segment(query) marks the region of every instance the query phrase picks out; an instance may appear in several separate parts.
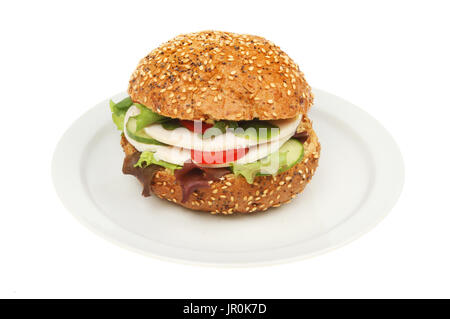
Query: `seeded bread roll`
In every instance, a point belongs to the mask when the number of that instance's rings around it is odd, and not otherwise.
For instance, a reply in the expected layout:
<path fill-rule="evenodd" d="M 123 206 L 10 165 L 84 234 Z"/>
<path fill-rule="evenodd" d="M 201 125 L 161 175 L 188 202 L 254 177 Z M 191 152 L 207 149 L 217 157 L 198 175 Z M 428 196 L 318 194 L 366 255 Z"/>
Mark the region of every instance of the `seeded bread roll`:
<path fill-rule="evenodd" d="M 301 113 L 306 114 L 313 102 L 313 94 L 297 64 L 276 45 L 262 37 L 217 31 L 206 31 L 180 35 L 157 48 L 140 61 L 130 80 L 128 91 L 133 101 L 139 103 L 164 116 L 187 120 L 251 120 L 257 118 L 261 120 L 284 119 L 294 117 Z"/>
<path fill-rule="evenodd" d="M 154 175 L 151 185 L 151 189 L 154 195 L 191 209 L 221 214 L 246 213 L 266 210 L 271 207 L 277 207 L 284 203 L 288 202 L 303 190 L 314 174 L 317 167 L 321 146 L 308 118 L 305 115 L 296 132 L 307 132 L 308 138 L 304 144 L 304 155 L 303 160 L 284 173 L 273 176 L 257 176 L 253 184 L 248 184 L 244 177 L 231 174 L 225 175 L 220 181 L 211 182 L 209 188 L 201 188 L 195 191 L 189 198 L 187 202 L 181 203 L 182 191 L 173 174 L 168 170 L 163 168 Z M 130 155 L 138 151 L 122 136 L 121 144 L 126 155 Z"/>

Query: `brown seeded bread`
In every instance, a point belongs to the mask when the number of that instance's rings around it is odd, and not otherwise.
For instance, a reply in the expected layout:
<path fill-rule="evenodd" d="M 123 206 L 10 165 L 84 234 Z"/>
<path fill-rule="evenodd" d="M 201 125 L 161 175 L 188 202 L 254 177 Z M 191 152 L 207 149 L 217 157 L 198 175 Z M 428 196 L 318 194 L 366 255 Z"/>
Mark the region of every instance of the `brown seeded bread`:
<path fill-rule="evenodd" d="M 284 173 L 273 176 L 257 176 L 253 184 L 248 184 L 244 178 L 231 173 L 225 176 L 219 181 L 211 183 L 210 188 L 200 188 L 192 194 L 187 202 L 181 204 L 182 193 L 181 188 L 177 183 L 173 174 L 168 169 L 162 169 L 156 173 L 153 179 L 151 190 L 156 196 L 194 210 L 206 211 L 215 214 L 247 213 L 266 210 L 271 207 L 277 207 L 284 203 L 288 202 L 303 190 L 314 174 L 317 167 L 321 148 L 317 137 L 308 118 L 305 115 L 296 132 L 307 132 L 309 137 L 304 144 L 304 156 L 302 161 Z M 129 155 L 138 151 L 122 136 L 121 144 L 125 153 Z"/>
<path fill-rule="evenodd" d="M 164 116 L 188 120 L 224 119 L 231 120 L 250 120 L 257 118 L 264 120 L 292 118 L 301 113 L 306 114 L 313 103 L 313 94 L 297 64 L 276 45 L 262 37 L 217 31 L 206 31 L 180 35 L 156 48 L 140 61 L 130 80 L 128 92 L 134 102 L 140 103 Z"/>

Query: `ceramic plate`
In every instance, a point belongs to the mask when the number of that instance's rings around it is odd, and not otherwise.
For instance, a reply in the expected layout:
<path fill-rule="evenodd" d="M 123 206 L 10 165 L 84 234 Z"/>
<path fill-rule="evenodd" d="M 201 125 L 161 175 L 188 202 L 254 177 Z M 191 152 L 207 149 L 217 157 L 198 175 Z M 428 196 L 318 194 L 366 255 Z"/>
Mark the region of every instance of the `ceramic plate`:
<path fill-rule="evenodd" d="M 133 176 L 123 175 L 121 169 L 124 156 L 120 144 L 120 133 L 112 123 L 108 100 L 96 105 L 75 122 L 62 137 L 55 151 L 52 166 L 52 173 L 56 191 L 67 209 L 85 225 L 98 234 L 124 247 L 149 255 L 171 260 L 198 264 L 242 266 L 271 264 L 309 257 L 325 252 L 349 242 L 371 229 L 390 211 L 401 193 L 404 177 L 404 169 L 401 154 L 395 142 L 387 131 L 373 118 L 364 111 L 340 98 L 320 90 L 315 90 L 315 104 L 309 114 L 322 146 L 322 151 L 317 172 L 303 193 L 290 203 L 261 213 L 242 215 L 219 216 L 189 210 L 160 199 L 155 196 L 147 198 L 141 196 L 141 186 Z M 126 97 L 124 93 L 113 96 L 114 101 Z"/>

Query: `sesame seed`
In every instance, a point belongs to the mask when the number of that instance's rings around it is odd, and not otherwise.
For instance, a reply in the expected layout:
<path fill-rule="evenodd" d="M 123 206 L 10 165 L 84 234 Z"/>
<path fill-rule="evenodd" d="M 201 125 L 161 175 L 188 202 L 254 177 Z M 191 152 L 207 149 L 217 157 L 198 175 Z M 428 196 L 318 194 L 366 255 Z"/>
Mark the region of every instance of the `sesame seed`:
<path fill-rule="evenodd" d="M 266 101 L 270 104 L 273 104 L 275 102 L 271 99 L 270 99 Z"/>

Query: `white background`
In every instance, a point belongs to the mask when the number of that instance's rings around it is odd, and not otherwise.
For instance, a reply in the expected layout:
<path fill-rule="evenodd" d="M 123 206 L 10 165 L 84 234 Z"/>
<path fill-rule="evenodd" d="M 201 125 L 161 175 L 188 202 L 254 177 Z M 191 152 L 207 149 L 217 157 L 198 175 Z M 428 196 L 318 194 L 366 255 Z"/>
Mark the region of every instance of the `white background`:
<path fill-rule="evenodd" d="M 231 1 L 184 1 L 28 1 L 3 1 L 0 5 L 0 80 L 2 120 L 0 220 L 0 297 L 65 297 L 232 298 L 399 297 L 450 297 L 450 256 L 449 157 L 450 25 L 448 1 Z M 65 209 L 55 194 L 50 175 L 50 163 L 56 143 L 72 122 L 96 103 L 126 89 L 129 77 L 139 59 L 161 43 L 178 34 L 207 29 L 214 29 L 262 35 L 280 45 L 300 66 L 310 84 L 345 98 L 369 112 L 391 132 L 401 148 L 406 165 L 406 182 L 401 198 L 388 217 L 371 232 L 349 245 L 313 259 L 282 265 L 257 268 L 212 268 L 178 264 L 152 259 L 120 248 L 102 239 L 79 224 Z"/>

